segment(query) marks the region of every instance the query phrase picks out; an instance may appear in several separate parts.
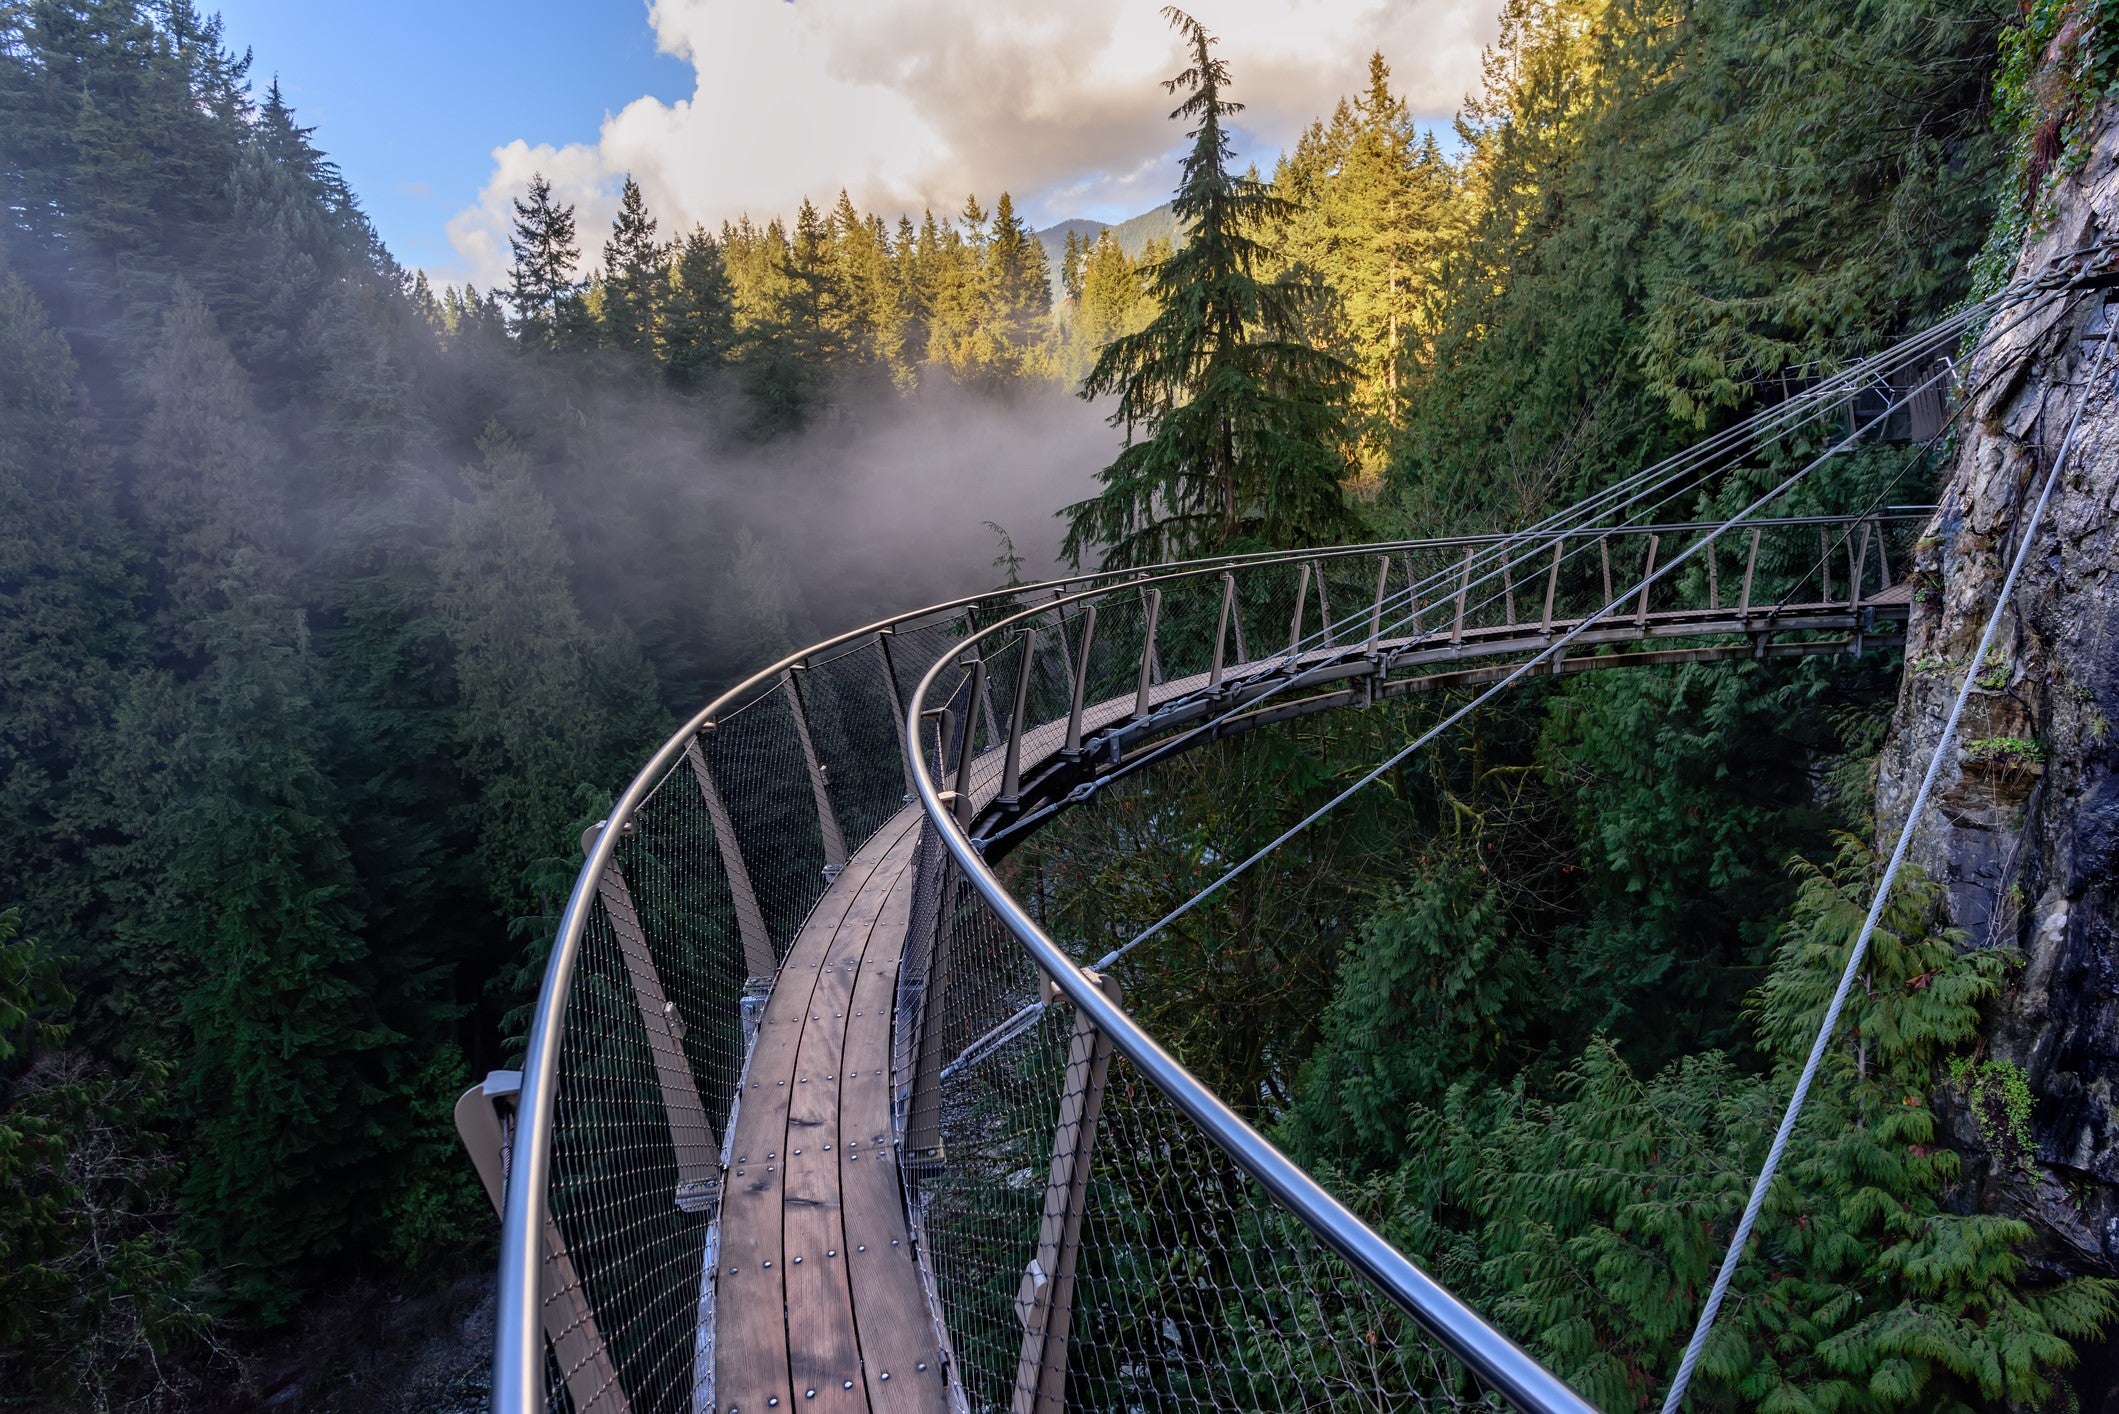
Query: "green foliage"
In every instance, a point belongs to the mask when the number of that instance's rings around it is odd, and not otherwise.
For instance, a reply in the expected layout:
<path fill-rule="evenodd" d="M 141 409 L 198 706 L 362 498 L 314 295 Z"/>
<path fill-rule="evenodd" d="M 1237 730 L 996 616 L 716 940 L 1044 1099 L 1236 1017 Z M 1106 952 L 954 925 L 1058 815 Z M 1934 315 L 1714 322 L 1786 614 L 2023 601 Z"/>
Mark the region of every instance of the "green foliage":
<path fill-rule="evenodd" d="M 1153 563 L 1223 549 L 1240 540 L 1294 546 L 1329 540 L 1349 526 L 1339 484 L 1347 469 L 1341 452 L 1348 371 L 1340 361 L 1302 342 L 1301 310 L 1318 296 L 1314 283 L 1291 277 L 1268 281 L 1257 272 L 1267 253 L 1260 237 L 1289 208 L 1266 184 L 1233 173 L 1226 119 L 1241 108 L 1223 95 L 1230 82 L 1227 65 L 1211 53 L 1215 41 L 1197 22 L 1173 9 L 1164 11 L 1191 46 L 1192 65 L 1164 86 L 1187 95 L 1171 117 L 1197 121 L 1172 208 L 1186 233 L 1183 245 L 1147 272 L 1148 287 L 1160 309 L 1145 328 L 1109 343 L 1081 387 L 1083 397 L 1116 395 L 1112 422 L 1126 431 L 1125 450 L 1099 476 L 1103 491 L 1070 507 L 1062 553 L 1075 563 L 1099 551 L 1105 567 Z"/>
<path fill-rule="evenodd" d="M 0 1284 L 0 1374 L 12 1396 L 40 1396 L 101 1409 L 170 1389 L 159 1360 L 207 1328 L 196 1255 L 174 1239 L 169 1202 L 174 1170 L 159 1110 L 168 1067 L 150 1062 L 123 1076 L 68 1048 L 70 998 L 55 963 L 34 941 L 16 937 L 19 909 L 0 911 L 0 1256 L 6 1260 L 7 1280 Z"/>
<path fill-rule="evenodd" d="M 1966 1409 L 2044 1401 L 2075 1356 L 2069 1342 L 2092 1337 L 2119 1315 L 2119 1287 L 2098 1278 L 2034 1285 L 2023 1254 L 2029 1230 L 2017 1220 L 1949 1212 L 1941 1201 L 1958 1161 L 1940 1144 L 1926 1091 L 1941 1056 L 1976 1034 L 1979 1002 L 1999 989 L 2006 955 L 1959 951 L 1956 938 L 1927 927 L 1936 886 L 1903 875 L 1755 1237 L 1700 1367 L 1694 1402 L 1701 1408 Z M 1371 1188 L 1398 1233 L 1441 1265 L 1445 1279 L 1490 1309 L 1565 1377 L 1606 1409 L 1634 1408 L 1666 1383 L 1791 1083 L 1865 911 L 1876 862 L 1849 838 L 1831 870 L 1801 866 L 1799 898 L 1755 1007 L 1760 1043 L 1776 1062 L 1770 1077 L 1748 1077 L 1714 1052 L 1677 1061 L 1649 1079 L 1639 1078 L 1605 1041 L 1590 1046 L 1554 1098 L 1461 1084 L 1443 1105 L 1418 1111 L 1410 1130 L 1411 1161 Z"/>

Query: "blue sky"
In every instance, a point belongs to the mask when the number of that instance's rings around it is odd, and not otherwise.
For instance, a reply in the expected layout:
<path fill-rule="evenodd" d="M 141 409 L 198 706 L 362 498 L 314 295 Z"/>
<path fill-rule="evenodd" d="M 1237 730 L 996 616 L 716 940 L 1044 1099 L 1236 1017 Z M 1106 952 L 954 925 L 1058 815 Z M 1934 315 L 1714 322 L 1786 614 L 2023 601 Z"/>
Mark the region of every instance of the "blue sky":
<path fill-rule="evenodd" d="M 578 209 L 584 252 L 593 260 L 624 175 L 636 176 L 666 234 L 735 217 L 790 214 L 805 195 L 828 204 L 843 185 L 865 210 L 957 212 L 972 191 L 988 205 L 1005 188 L 1034 225 L 1078 215 L 1117 221 L 1166 200 L 1183 138 L 1160 84 L 1182 57 L 1153 0 L 595 0 L 221 0 L 227 45 L 253 51 L 259 88 L 277 74 L 290 103 L 343 171 L 394 254 L 438 280 L 495 284 L 506 269 L 510 202 L 539 171 Z M 1369 51 L 1384 53 L 1416 118 L 1444 121 L 1477 76 L 1480 47 L 1491 39 L 1500 0 L 1188 0 L 1188 8 L 1220 36 L 1243 102 L 1242 156 L 1266 168 L 1307 122 L 1364 85 Z"/>
<path fill-rule="evenodd" d="M 253 49 L 258 89 L 276 74 L 301 120 L 317 128 L 316 141 L 342 168 L 389 246 L 408 265 L 435 265 L 453 258 L 444 230 L 448 218 L 472 202 L 493 172 L 493 149 L 522 136 L 550 142 L 593 142 L 606 113 L 643 94 L 672 101 L 692 91 L 692 67 L 658 51 L 642 0 L 362 0 L 358 5 L 294 0 L 200 0 L 202 10 L 219 9 L 231 50 Z"/>

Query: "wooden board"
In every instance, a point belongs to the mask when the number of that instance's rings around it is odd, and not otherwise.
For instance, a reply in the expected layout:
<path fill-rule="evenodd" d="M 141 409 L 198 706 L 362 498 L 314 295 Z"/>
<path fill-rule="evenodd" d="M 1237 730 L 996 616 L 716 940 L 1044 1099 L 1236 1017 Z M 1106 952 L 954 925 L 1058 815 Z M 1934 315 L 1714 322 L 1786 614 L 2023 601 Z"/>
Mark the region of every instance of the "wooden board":
<path fill-rule="evenodd" d="M 891 1139 L 889 1057 L 897 970 L 910 919 L 916 871 L 908 866 L 891 890 L 855 985 L 845 1054 L 871 1062 L 842 1073 L 840 1089 L 840 1185 L 852 1289 L 870 1408 L 895 1414 L 939 1414 L 948 1408 L 946 1377 L 939 1355 L 933 1322 L 913 1255 Z"/>
<path fill-rule="evenodd" d="M 791 1388 L 803 1409 L 841 1411 L 867 1408 L 844 1243 L 838 1163 L 840 1070 L 854 983 L 892 886 L 907 872 L 918 833 L 908 831 L 892 848 L 853 901 L 827 950 L 802 1021 L 802 1038 L 787 1089 L 789 1106 L 783 1151 L 785 1282 Z"/>
<path fill-rule="evenodd" d="M 715 1402 L 720 1409 L 791 1410 L 784 1237 L 785 1158 L 790 1086 L 816 986 L 838 931 L 892 846 L 917 837 L 910 822 L 893 821 L 854 858 L 829 888 L 789 950 L 768 1001 L 744 1081 L 724 1189 L 716 1299 Z"/>

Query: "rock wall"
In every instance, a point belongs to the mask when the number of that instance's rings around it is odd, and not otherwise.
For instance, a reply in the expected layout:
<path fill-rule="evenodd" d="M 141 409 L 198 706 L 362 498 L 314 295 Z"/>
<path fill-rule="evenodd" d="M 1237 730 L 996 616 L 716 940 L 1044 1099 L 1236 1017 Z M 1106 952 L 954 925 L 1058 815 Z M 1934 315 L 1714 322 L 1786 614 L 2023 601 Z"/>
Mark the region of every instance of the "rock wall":
<path fill-rule="evenodd" d="M 2078 439 L 1974 694 L 1914 847 L 1913 859 L 1946 884 L 1950 920 L 1976 946 L 2015 946 L 2026 962 L 1992 1010 L 1983 1049 L 1986 1083 L 1960 1086 L 1944 1105 L 1954 1142 L 1967 1156 L 1962 1204 L 2029 1217 L 2040 1235 L 2035 1260 L 2057 1271 L 2119 1273 L 2119 854 L 2119 503 L 2119 340 L 2093 380 L 2092 367 L 2107 324 L 2106 289 L 2075 287 L 1996 317 L 1965 374 L 1968 405 L 1958 453 L 1915 561 L 1916 596 L 1900 702 L 1878 771 L 1879 834 L 1885 849 L 1894 841 L 2020 537 L 2020 529 L 2077 406 L 2088 398 Z M 2096 114 L 2086 155 L 2062 165 L 2050 179 L 2049 212 L 2021 255 L 2019 274 L 2119 238 L 2119 111 L 2108 104 Z M 2006 1120 L 2000 1092 L 2027 1080 L 2034 1101 L 2027 1135 Z"/>

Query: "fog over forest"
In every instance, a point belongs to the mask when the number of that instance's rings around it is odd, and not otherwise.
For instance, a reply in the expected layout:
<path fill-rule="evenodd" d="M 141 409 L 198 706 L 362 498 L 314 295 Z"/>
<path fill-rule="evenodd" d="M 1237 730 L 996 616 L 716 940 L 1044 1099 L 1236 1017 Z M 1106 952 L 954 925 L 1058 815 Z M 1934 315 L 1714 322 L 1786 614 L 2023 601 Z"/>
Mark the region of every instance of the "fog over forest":
<path fill-rule="evenodd" d="M 438 287 L 387 250 L 305 115 L 189 0 L 0 0 L 0 1402 L 53 1411 L 475 1409 L 487 1395 L 496 1222 L 449 1117 L 472 1082 L 514 1065 L 588 831 L 676 724 L 746 675 L 821 637 L 1018 576 L 1526 526 L 1772 404 L 1800 371 L 1844 366 L 1998 288 L 2119 81 L 2108 0 L 1513 0 L 1449 147 L 1415 124 L 1386 54 L 1264 173 L 1240 171 L 1228 133 L 1246 80 L 1179 14 L 1188 67 L 1148 94 L 1179 184 L 1125 233 L 1069 222 L 1049 247 L 997 189 L 948 210 L 867 211 L 837 188 L 712 228 L 677 225 L 627 177 L 594 227 L 538 172 L 506 204 L 510 263 L 499 285 Z M 1531 677 L 1137 953 L 1125 1000 L 1232 1107 L 1552 1370 L 1607 1410 L 1651 1408 L 1666 1385 L 1875 877 L 1876 768 L 1906 665 L 1881 650 Z M 2098 1409 L 2119 1326 L 2119 1267 L 2075 1261 L 1960 1182 L 1975 1163 L 2010 1174 L 1980 1010 L 2014 974 L 2006 949 L 1967 953 L 1937 923 L 1941 884 L 1910 876 L 1830 1064 L 1695 1387 L 1695 1409 Z M 1134 936 L 1437 721 L 1462 683 L 1203 744 L 1062 817 L 1014 858 L 1069 947 Z M 1459 1397 L 1358 1313 L 1302 1305 L 1288 1271 L 1244 1276 L 1184 1340 L 1300 1353 L 1324 1322 L 1374 1360 L 1375 1405 L 1441 1407 Z M 1948 450 L 1861 444 L 1787 503 L 1823 516 L 1936 494 Z M 1160 1366 L 1073 1387 L 1081 1407 L 1161 1407 L 1201 1398 Z M 1686 493 L 1705 514 L 1810 444 L 1811 428 Z M 1194 1299 L 1191 1276 L 1148 1273 L 1141 1286 Z M 1128 1315 L 1163 1350 L 1162 1307 Z"/>

